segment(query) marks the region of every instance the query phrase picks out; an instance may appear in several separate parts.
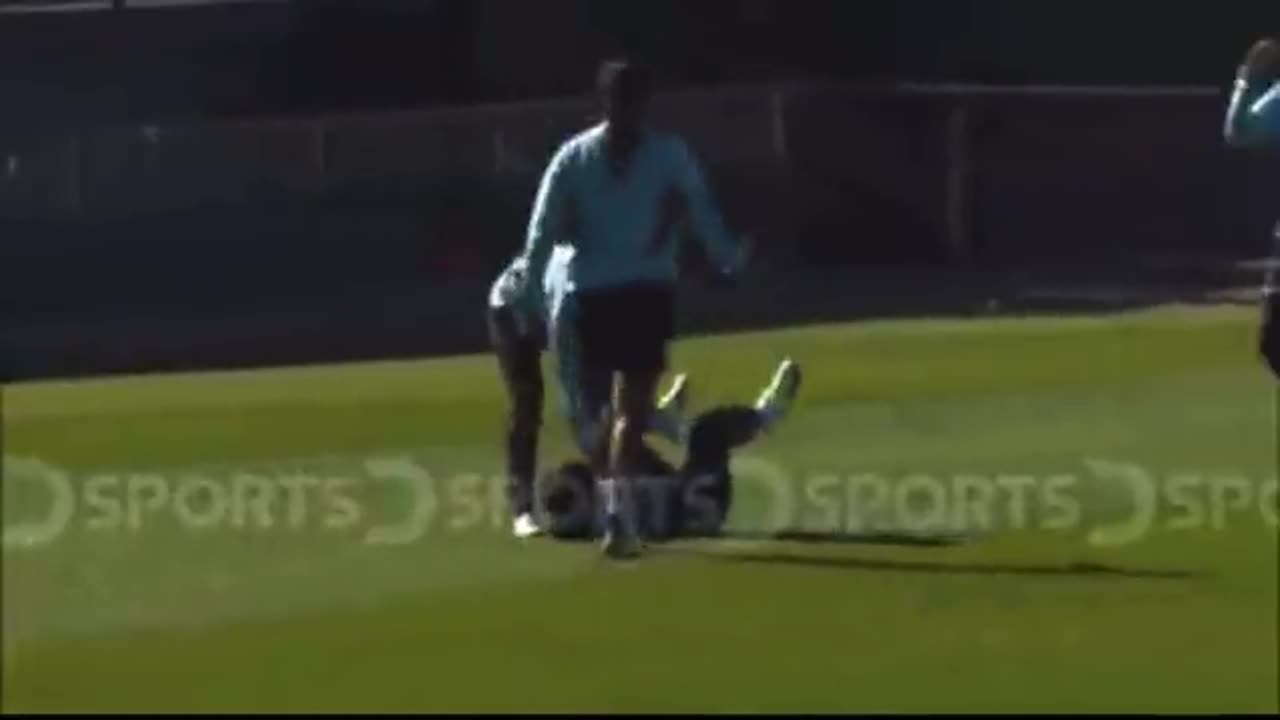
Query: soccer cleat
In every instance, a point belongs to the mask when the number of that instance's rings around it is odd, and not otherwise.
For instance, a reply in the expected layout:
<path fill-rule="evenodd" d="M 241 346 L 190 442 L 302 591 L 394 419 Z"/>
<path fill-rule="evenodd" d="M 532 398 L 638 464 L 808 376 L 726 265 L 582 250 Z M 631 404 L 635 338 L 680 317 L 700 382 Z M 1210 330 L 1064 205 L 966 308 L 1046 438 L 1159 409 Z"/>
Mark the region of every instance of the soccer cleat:
<path fill-rule="evenodd" d="M 624 522 L 620 514 L 612 514 L 607 519 L 602 544 L 602 550 L 605 556 L 613 559 L 624 560 L 634 559 L 640 557 L 642 546 L 638 534 Z"/>
<path fill-rule="evenodd" d="M 601 505 L 605 516 L 602 549 L 605 556 L 616 559 L 629 559 L 638 556 L 640 552 L 640 541 L 635 527 L 629 485 L 612 478 L 606 478 L 598 481 L 598 488 L 601 495 Z"/>
<path fill-rule="evenodd" d="M 658 430 L 670 441 L 677 444 L 683 444 L 686 440 L 689 431 L 686 411 L 688 403 L 689 391 L 688 374 L 682 373 L 677 375 L 667 393 L 661 398 L 656 408 L 657 412 L 656 425 Z"/>
<path fill-rule="evenodd" d="M 775 372 L 770 385 L 763 390 L 756 402 L 755 408 L 763 417 L 767 428 L 774 425 L 784 417 L 793 403 L 800 387 L 802 376 L 799 364 L 788 357 L 782 361 Z"/>
<path fill-rule="evenodd" d="M 531 513 L 523 513 L 514 518 L 512 527 L 513 535 L 519 539 L 526 539 L 536 537 L 543 534 L 543 529 L 536 521 Z"/>

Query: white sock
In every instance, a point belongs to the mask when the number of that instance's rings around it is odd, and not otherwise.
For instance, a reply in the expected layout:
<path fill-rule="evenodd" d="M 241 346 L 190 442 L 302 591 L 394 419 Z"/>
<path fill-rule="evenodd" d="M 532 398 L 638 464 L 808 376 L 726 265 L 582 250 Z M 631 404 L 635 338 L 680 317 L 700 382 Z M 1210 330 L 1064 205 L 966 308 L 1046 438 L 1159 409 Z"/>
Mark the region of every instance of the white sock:
<path fill-rule="evenodd" d="M 620 508 L 619 485 L 616 479 L 610 477 L 599 480 L 599 488 L 603 506 L 606 517 L 616 517 Z"/>
<path fill-rule="evenodd" d="M 772 428 L 779 418 L 777 412 L 773 407 L 766 405 L 762 405 L 757 407 L 756 411 L 760 421 L 761 429 L 766 432 L 772 429 Z"/>
<path fill-rule="evenodd" d="M 677 412 L 671 408 L 660 408 L 654 410 L 650 418 L 650 429 L 660 434 L 674 444 L 683 444 L 684 440 L 680 420 Z"/>
<path fill-rule="evenodd" d="M 778 389 L 772 386 L 763 392 L 755 404 L 755 408 L 760 418 L 762 427 L 766 431 L 772 429 L 782 418 L 786 411 L 782 403 L 778 402 Z"/>
<path fill-rule="evenodd" d="M 787 413 L 789 402 L 781 402 L 779 396 L 781 392 L 781 377 L 775 377 L 771 383 L 760 395 L 755 404 L 755 408 L 761 420 L 762 429 L 766 431 L 771 430 Z"/>

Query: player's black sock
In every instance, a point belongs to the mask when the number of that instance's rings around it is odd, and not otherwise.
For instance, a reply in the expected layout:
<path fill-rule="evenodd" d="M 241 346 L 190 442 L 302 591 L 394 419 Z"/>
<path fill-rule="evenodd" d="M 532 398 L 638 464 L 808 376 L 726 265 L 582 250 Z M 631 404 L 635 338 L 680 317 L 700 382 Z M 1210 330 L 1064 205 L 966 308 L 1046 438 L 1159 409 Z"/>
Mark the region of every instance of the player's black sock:
<path fill-rule="evenodd" d="M 1260 334 L 1260 351 L 1276 379 L 1280 381 L 1280 291 L 1273 290 L 1265 299 L 1263 323 Z"/>
<path fill-rule="evenodd" d="M 508 497 L 513 514 L 517 515 L 532 512 L 534 508 L 534 479 L 538 446 L 538 420 L 527 416 L 518 415 L 513 418 L 507 437 L 508 469 Z"/>

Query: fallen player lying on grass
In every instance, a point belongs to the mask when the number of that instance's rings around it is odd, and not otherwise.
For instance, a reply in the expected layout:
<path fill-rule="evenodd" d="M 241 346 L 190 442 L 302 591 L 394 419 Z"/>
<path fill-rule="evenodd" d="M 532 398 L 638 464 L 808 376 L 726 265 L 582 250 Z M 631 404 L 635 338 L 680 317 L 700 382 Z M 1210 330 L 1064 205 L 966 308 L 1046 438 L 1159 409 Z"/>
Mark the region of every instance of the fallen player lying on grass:
<path fill-rule="evenodd" d="M 687 434 L 684 460 L 678 468 L 646 443 L 642 453 L 644 472 L 627 507 L 633 508 L 635 527 L 644 539 L 653 541 L 682 537 L 718 535 L 732 507 L 733 481 L 730 465 L 732 452 L 777 426 L 791 406 L 800 385 L 800 367 L 789 359 L 783 361 L 753 407 L 742 405 L 721 406 L 702 413 L 693 421 Z M 571 460 L 541 477 L 539 494 L 547 533 L 559 539 L 595 539 L 603 530 L 603 513 L 596 481 L 586 460 Z"/>

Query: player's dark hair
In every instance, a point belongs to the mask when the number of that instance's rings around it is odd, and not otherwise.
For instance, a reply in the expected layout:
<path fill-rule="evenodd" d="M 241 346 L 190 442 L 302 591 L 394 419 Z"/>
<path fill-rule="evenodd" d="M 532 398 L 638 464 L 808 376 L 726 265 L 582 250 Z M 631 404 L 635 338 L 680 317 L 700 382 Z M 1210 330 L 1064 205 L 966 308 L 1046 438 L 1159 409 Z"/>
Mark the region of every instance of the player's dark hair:
<path fill-rule="evenodd" d="M 651 77 L 643 67 L 632 61 L 623 59 L 607 60 L 601 65 L 597 79 L 597 88 L 603 100 L 619 106 L 633 107 L 643 105 L 649 101 L 652 91 Z"/>

